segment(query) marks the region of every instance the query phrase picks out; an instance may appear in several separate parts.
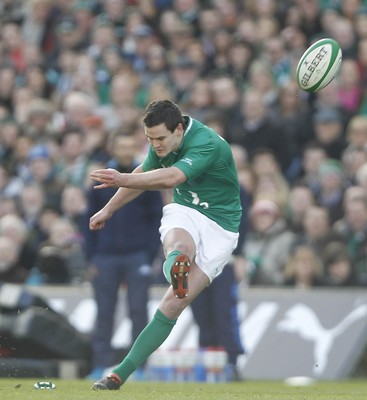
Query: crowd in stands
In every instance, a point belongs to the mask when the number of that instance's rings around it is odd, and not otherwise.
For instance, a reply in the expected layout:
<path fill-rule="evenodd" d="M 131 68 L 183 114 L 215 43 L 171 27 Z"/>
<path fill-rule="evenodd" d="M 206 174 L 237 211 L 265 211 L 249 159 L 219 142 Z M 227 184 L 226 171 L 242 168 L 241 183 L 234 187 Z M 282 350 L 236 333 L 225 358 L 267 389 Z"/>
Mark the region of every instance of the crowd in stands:
<path fill-rule="evenodd" d="M 138 145 L 136 159 L 141 161 L 148 148 L 140 115 L 150 100 L 167 98 L 173 100 L 188 114 L 213 128 L 231 144 L 237 165 L 240 182 L 252 198 L 249 230 L 243 249 L 248 263 L 242 282 L 247 285 L 307 287 L 320 286 L 367 286 L 367 3 L 360 0 L 1 0 L 0 9 L 0 281 L 34 284 L 51 283 L 81 284 L 88 281 L 88 258 L 85 251 L 86 212 L 92 183 L 89 176 L 91 170 L 105 166 L 112 157 L 113 137 L 123 134 L 133 137 Z M 321 91 L 311 94 L 301 91 L 295 82 L 295 70 L 301 55 L 311 43 L 323 37 L 331 37 L 338 41 L 343 51 L 343 61 L 337 78 Z"/>

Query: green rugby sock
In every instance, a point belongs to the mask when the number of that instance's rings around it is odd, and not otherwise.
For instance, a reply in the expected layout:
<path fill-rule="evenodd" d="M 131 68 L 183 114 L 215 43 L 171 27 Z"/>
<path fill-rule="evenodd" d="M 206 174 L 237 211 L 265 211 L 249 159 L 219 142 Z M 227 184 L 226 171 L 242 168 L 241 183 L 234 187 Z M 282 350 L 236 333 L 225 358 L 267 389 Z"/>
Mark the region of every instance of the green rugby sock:
<path fill-rule="evenodd" d="M 173 328 L 177 320 L 168 319 L 158 308 L 152 320 L 143 330 L 135 341 L 131 349 L 125 358 L 112 372 L 116 374 L 125 382 L 130 375 L 166 340 Z"/>
<path fill-rule="evenodd" d="M 171 270 L 175 259 L 178 255 L 182 254 L 182 252 L 177 250 L 173 250 L 175 251 L 170 252 L 167 257 L 163 264 L 163 272 L 168 283 L 171 284 Z"/>

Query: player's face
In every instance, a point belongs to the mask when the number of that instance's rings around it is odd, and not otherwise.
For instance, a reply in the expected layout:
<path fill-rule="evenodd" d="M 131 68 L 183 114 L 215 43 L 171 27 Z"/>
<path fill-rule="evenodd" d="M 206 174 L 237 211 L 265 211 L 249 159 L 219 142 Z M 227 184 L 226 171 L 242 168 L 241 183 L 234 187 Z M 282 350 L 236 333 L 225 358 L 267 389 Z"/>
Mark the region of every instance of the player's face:
<path fill-rule="evenodd" d="M 151 146 L 152 146 L 158 157 L 162 158 L 166 156 L 170 153 L 178 150 L 181 144 L 183 136 L 184 130 L 182 124 L 179 124 L 173 133 L 166 128 L 165 124 L 161 124 L 149 128 L 145 126 L 145 134 Z"/>

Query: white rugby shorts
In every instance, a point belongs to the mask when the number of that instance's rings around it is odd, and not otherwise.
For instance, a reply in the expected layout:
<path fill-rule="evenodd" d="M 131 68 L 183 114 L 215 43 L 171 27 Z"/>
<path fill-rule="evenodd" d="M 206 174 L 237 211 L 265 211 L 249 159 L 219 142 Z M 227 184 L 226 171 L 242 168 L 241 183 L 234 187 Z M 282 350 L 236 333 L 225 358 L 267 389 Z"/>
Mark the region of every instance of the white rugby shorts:
<path fill-rule="evenodd" d="M 215 222 L 193 208 L 174 203 L 166 205 L 163 209 L 163 215 L 159 231 L 161 236 L 162 244 L 166 235 L 171 229 L 178 228 L 185 229 L 192 237 L 196 246 L 196 254 L 195 261 L 198 266 L 208 277 L 210 282 L 221 273 L 224 267 L 230 261 L 232 252 L 236 248 L 238 239 L 238 233 L 231 232 L 224 229 Z"/>

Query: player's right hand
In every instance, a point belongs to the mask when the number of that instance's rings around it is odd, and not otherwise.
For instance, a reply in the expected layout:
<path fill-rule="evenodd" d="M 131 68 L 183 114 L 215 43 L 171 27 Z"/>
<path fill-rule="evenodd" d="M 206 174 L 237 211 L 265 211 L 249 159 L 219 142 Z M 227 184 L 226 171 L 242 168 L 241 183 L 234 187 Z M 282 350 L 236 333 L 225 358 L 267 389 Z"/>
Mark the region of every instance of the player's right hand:
<path fill-rule="evenodd" d="M 105 226 L 105 222 L 110 218 L 110 215 L 103 209 L 99 211 L 90 218 L 89 225 L 90 230 L 97 230 L 101 229 Z"/>

